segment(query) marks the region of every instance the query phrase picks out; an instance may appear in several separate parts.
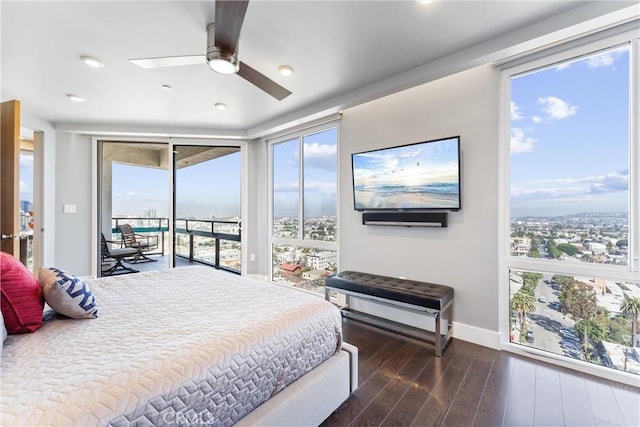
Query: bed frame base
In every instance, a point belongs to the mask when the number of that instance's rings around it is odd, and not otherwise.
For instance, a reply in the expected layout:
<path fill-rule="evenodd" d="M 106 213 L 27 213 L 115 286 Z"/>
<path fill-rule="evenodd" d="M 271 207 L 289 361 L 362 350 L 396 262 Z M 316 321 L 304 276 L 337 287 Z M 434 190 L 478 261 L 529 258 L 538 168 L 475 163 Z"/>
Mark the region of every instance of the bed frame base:
<path fill-rule="evenodd" d="M 344 342 L 341 351 L 296 381 L 254 410 L 238 422 L 236 426 L 318 426 L 336 410 L 357 388 L 358 364 L 358 353 L 357 348 Z"/>

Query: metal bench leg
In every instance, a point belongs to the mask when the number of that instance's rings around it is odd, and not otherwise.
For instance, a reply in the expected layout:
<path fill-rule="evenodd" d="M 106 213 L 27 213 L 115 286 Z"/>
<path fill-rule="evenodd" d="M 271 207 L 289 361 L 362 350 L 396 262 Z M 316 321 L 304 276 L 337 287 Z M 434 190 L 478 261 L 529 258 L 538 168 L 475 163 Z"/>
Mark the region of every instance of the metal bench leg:
<path fill-rule="evenodd" d="M 435 353 L 436 357 L 441 357 L 442 355 L 442 350 L 441 327 L 441 313 L 437 311 L 435 318 L 435 335 L 434 339 L 435 343 Z"/>

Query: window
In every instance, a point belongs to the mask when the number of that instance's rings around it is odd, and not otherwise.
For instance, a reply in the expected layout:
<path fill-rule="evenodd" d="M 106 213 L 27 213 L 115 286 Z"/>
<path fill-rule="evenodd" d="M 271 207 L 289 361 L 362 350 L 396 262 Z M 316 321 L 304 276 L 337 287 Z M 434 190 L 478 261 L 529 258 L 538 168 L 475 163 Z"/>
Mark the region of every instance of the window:
<path fill-rule="evenodd" d="M 324 277 L 337 271 L 337 245 L 336 241 L 337 229 L 336 213 L 337 195 L 337 128 L 324 126 L 295 136 L 270 142 L 271 176 L 271 281 L 318 292 L 323 291 Z"/>
<path fill-rule="evenodd" d="M 640 375 L 638 337 L 632 337 L 632 326 L 640 308 L 640 281 L 637 262 L 639 213 L 637 208 L 638 146 L 638 117 L 630 113 L 638 106 L 637 71 L 633 72 L 638 42 L 629 36 L 603 41 L 508 69 L 503 73 L 509 128 L 503 146 L 508 165 L 503 167 L 503 249 L 501 259 L 503 277 L 508 278 L 509 343 Z"/>
<path fill-rule="evenodd" d="M 176 255 L 237 273 L 242 271 L 241 215 L 241 170 L 242 155 L 240 147 L 221 145 L 174 145 L 175 165 L 175 207 Z"/>

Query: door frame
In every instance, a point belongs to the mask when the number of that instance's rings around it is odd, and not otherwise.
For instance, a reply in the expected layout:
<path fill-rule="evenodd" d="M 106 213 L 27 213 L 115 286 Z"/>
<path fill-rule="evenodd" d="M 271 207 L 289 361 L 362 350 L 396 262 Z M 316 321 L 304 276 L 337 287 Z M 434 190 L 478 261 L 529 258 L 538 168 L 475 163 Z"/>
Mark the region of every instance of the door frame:
<path fill-rule="evenodd" d="M 241 243 L 243 247 L 242 254 L 242 275 L 246 274 L 248 256 L 245 247 L 245 236 L 249 235 L 247 231 L 246 218 L 248 218 L 248 170 L 249 164 L 247 152 L 247 140 L 204 138 L 143 137 L 127 136 L 94 136 L 91 143 L 92 191 L 91 210 L 92 214 L 91 247 L 91 273 L 92 277 L 98 277 L 98 269 L 101 263 L 100 255 L 101 209 L 101 182 L 100 178 L 101 170 L 101 153 L 100 146 L 101 142 L 167 143 L 170 155 L 169 164 L 174 165 L 174 145 L 188 145 L 233 146 L 240 147 L 241 157 L 241 206 L 242 236 Z M 170 167 L 168 175 L 169 202 L 170 207 L 174 207 L 174 168 Z M 174 219 L 174 209 L 169 208 L 169 247 L 173 249 Z M 170 256 L 168 266 L 173 269 L 173 256 Z"/>
<path fill-rule="evenodd" d="M 1 211 L 0 230 L 1 234 L 11 236 L 0 240 L 0 249 L 19 258 L 20 250 L 19 229 L 19 177 L 20 129 L 20 100 L 10 100 L 0 104 L 1 119 L 0 130 L 0 149 L 1 175 L 3 184 L 0 201 Z"/>

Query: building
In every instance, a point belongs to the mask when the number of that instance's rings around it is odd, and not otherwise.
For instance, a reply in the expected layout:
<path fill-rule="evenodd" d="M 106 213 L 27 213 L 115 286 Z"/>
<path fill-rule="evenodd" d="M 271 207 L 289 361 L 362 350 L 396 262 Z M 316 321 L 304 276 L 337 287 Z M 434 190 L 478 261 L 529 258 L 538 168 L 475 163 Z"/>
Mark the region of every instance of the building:
<path fill-rule="evenodd" d="M 335 252 L 329 251 L 322 251 L 317 253 L 311 254 L 306 255 L 306 266 L 315 270 L 327 270 L 331 265 L 335 265 L 337 260 L 337 256 Z"/>
<path fill-rule="evenodd" d="M 21 200 L 20 203 L 21 210 L 26 213 L 27 213 L 33 210 L 33 206 L 32 202 L 25 200 Z"/>
<path fill-rule="evenodd" d="M 156 218 L 157 216 L 156 209 L 154 208 L 145 208 L 144 211 L 144 218 Z"/>
<path fill-rule="evenodd" d="M 279 268 L 283 271 L 285 275 L 292 276 L 298 275 L 301 272 L 302 268 L 300 265 L 294 264 L 290 264 L 284 263 L 279 266 Z"/>

